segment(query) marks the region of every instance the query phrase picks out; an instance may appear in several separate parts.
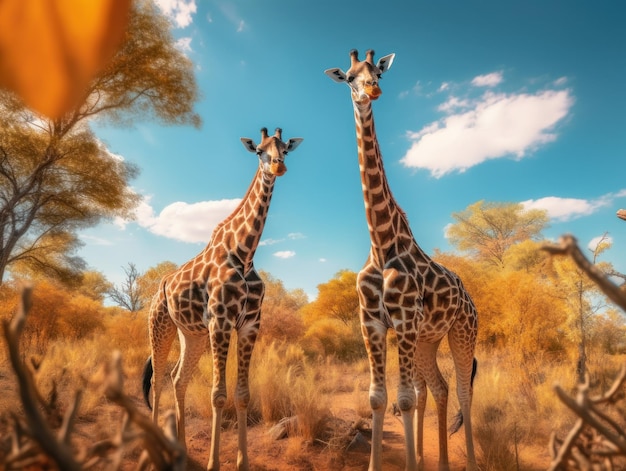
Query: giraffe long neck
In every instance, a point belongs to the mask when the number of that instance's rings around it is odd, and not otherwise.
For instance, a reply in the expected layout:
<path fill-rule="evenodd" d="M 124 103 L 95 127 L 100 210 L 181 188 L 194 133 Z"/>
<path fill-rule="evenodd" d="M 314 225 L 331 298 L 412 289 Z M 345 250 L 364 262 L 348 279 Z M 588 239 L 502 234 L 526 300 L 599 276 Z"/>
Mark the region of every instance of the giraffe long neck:
<path fill-rule="evenodd" d="M 263 231 L 269 208 L 276 177 L 265 174 L 259 167 L 243 199 L 229 217 L 217 226 L 213 233 L 212 240 L 207 248 L 221 243 L 228 252 L 240 259 L 243 264 L 246 273 L 252 265 L 254 255 Z"/>
<path fill-rule="evenodd" d="M 373 253 L 383 260 L 390 247 L 405 242 L 407 238 L 413 238 L 406 216 L 393 197 L 385 173 L 382 158 L 376 134 L 371 103 L 360 105 L 354 103 L 358 156 L 366 216 Z"/>

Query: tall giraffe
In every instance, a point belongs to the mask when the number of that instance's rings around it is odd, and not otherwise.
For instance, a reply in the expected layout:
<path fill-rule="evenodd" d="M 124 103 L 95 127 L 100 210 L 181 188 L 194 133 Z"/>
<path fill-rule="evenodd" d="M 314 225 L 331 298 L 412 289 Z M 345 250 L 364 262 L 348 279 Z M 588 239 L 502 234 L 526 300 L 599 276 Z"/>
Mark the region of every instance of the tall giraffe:
<path fill-rule="evenodd" d="M 168 354 L 177 332 L 180 342 L 180 356 L 171 374 L 175 393 L 178 440 L 185 446 L 184 411 L 185 393 L 195 367 L 209 340 L 213 360 L 212 409 L 212 429 L 209 470 L 219 470 L 219 447 L 222 412 L 226 399 L 226 363 L 230 340 L 234 329 L 237 334 L 238 371 L 235 398 L 238 426 L 238 447 L 237 470 L 247 471 L 249 467 L 247 452 L 247 407 L 250 399 L 248 379 L 250 360 L 260 325 L 261 306 L 264 294 L 264 284 L 254 267 L 253 260 L 265 223 L 276 178 L 286 173 L 285 156 L 302 142 L 302 138 L 293 138 L 283 143 L 280 128 L 271 137 L 263 127 L 261 143 L 257 146 L 250 138 L 241 138 L 245 148 L 259 156 L 259 167 L 244 197 L 235 210 L 215 228 L 209 243 L 201 253 L 170 274 L 164 277 L 150 307 L 149 330 L 151 353 L 144 368 L 143 381 L 144 398 L 150 408 L 149 391 L 152 386 L 152 419 L 157 424 L 160 391 Z"/>
<path fill-rule="evenodd" d="M 448 387 L 437 365 L 436 356 L 440 341 L 447 335 L 457 374 L 457 392 L 461 408 L 458 425 L 464 417 L 467 454 L 467 470 L 477 470 L 473 446 L 470 411 L 475 364 L 474 355 L 477 330 L 477 314 L 473 303 L 458 276 L 432 260 L 416 243 L 405 214 L 392 195 L 384 170 L 382 157 L 376 135 L 371 102 L 382 94 L 379 84 L 380 76 L 391 67 L 395 54 L 384 56 L 374 65 L 374 51 L 368 50 L 364 61 L 359 61 L 357 50 L 351 50 L 351 65 L 346 73 L 337 68 L 325 70 L 326 74 L 336 82 L 347 83 L 351 91 L 356 127 L 358 157 L 365 209 L 371 242 L 370 254 L 357 279 L 361 328 L 370 363 L 370 383 L 369 398 L 372 411 L 372 443 L 369 471 L 380 471 L 382 467 L 382 443 L 383 421 L 387 403 L 386 374 L 386 335 L 389 328 L 393 329 L 397 337 L 400 375 L 397 396 L 397 402 L 402 415 L 405 438 L 407 470 L 423 469 L 423 422 L 428 386 L 436 400 L 439 430 L 439 470 L 449 470 L 446 432 Z"/>

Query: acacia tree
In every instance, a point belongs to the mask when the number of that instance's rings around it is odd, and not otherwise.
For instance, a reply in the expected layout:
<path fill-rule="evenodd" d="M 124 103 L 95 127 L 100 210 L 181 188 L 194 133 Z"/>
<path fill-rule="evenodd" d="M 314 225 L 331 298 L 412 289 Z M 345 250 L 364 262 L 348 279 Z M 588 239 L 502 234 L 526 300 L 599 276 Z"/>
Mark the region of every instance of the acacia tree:
<path fill-rule="evenodd" d="M 123 267 L 125 277 L 120 286 L 112 285 L 108 292 L 108 296 L 119 306 L 129 311 L 134 315 L 144 307 L 144 298 L 142 297 L 138 282 L 141 276 L 134 263 L 128 263 L 128 268 Z"/>
<path fill-rule="evenodd" d="M 168 261 L 164 261 L 150 268 L 138 277 L 136 281 L 140 299 L 143 306 L 145 307 L 149 307 L 153 297 L 157 293 L 161 281 L 164 276 L 176 270 L 178 266 L 174 262 Z"/>
<path fill-rule="evenodd" d="M 540 237 L 541 231 L 548 225 L 547 211 L 534 209 L 528 210 L 518 203 L 503 203 L 479 201 L 469 206 L 464 210 L 451 215 L 457 221 L 449 227 L 447 234 L 450 242 L 462 251 L 470 253 L 479 260 L 501 268 L 505 266 L 505 255 L 508 249 L 519 242 Z"/>
<path fill-rule="evenodd" d="M 576 364 L 576 370 L 579 382 L 583 384 L 587 370 L 588 348 L 597 321 L 599 320 L 598 313 L 606 307 L 600 287 L 593 281 L 581 267 L 577 266 L 571 258 L 556 258 L 552 260 L 555 276 L 555 284 L 558 295 L 569 305 L 570 323 L 570 332 L 573 339 L 578 345 L 578 356 Z M 605 273 L 612 273 L 613 269 L 610 263 L 597 261 L 600 254 L 611 247 L 611 243 L 605 233 L 593 249 L 592 264 Z"/>
<path fill-rule="evenodd" d="M 318 298 L 307 306 L 303 313 L 308 322 L 311 323 L 318 319 L 327 317 L 337 319 L 347 325 L 358 321 L 359 315 L 359 306 L 358 295 L 356 291 L 356 282 L 357 274 L 352 271 L 344 269 L 336 273 L 333 279 L 318 285 Z"/>
<path fill-rule="evenodd" d="M 74 280 L 84 268 L 84 262 L 74 254 L 80 244 L 76 234 L 78 230 L 95 225 L 104 219 L 116 217 L 130 218 L 139 198 L 128 184 L 138 171 L 134 166 L 111 154 L 97 138 L 90 127 L 90 122 L 97 118 L 120 124 L 128 124 L 135 118 L 151 118 L 166 124 L 191 124 L 199 127 L 200 119 L 193 109 L 198 93 L 191 62 L 175 47 L 168 21 L 151 2 L 137 0 L 133 5 L 125 38 L 120 49 L 106 68 L 90 83 L 85 104 L 57 119 L 49 119 L 31 112 L 14 94 L 0 90 L 0 284 L 5 278 L 7 267 L 20 262 L 33 270 L 67 282 Z"/>

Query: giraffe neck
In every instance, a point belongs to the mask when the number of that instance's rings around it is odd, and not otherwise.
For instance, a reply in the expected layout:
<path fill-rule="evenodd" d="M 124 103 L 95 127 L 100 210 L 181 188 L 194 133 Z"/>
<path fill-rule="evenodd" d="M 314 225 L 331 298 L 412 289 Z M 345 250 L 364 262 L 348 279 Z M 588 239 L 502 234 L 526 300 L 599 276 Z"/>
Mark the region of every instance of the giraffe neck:
<path fill-rule="evenodd" d="M 383 261 L 391 246 L 407 243 L 407 239 L 414 240 L 405 214 L 395 200 L 389 187 L 376 134 L 371 102 L 364 105 L 354 103 L 358 156 L 366 216 L 371 241 L 372 253 Z"/>
<path fill-rule="evenodd" d="M 266 174 L 259 168 L 245 195 L 237 207 L 230 216 L 217 226 L 213 233 L 212 239 L 206 249 L 220 244 L 227 252 L 242 261 L 245 273 L 251 268 L 255 252 L 262 235 L 271 200 L 276 177 Z"/>

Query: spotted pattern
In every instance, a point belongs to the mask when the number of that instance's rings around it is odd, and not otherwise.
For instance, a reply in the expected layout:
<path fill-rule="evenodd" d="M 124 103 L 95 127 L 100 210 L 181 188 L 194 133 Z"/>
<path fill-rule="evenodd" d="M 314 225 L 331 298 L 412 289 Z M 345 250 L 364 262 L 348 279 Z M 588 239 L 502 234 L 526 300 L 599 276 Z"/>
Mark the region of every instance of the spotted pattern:
<path fill-rule="evenodd" d="M 239 434 L 238 470 L 248 470 L 246 435 L 247 409 L 250 398 L 248 380 L 250 360 L 259 331 L 264 285 L 253 265 L 253 258 L 264 228 L 276 177 L 285 173 L 284 156 L 301 142 L 301 138 L 291 139 L 286 143 L 282 142 L 280 129 L 274 136 L 268 136 L 264 127 L 261 142 L 257 147 L 251 139 L 242 139 L 247 149 L 259 155 L 259 167 L 244 197 L 234 212 L 216 227 L 208 244 L 202 252 L 162 279 L 159 290 L 153 298 L 149 316 L 149 334 L 151 349 L 152 376 L 151 380 L 153 420 L 158 421 L 159 398 L 168 355 L 174 338 L 178 335 L 181 346 L 180 356 L 171 374 L 175 392 L 178 439 L 185 445 L 184 410 L 185 391 L 200 357 L 208 346 L 212 354 L 213 374 L 211 397 L 213 413 L 212 443 L 208 469 L 219 469 L 219 439 L 222 409 L 226 401 L 226 359 L 233 332 L 237 333 L 237 352 L 238 372 L 235 396 Z"/>
<path fill-rule="evenodd" d="M 447 336 L 456 367 L 458 396 L 465 422 L 468 470 L 476 470 L 471 428 L 470 408 L 472 393 L 472 375 L 477 329 L 477 313 L 474 305 L 458 276 L 434 261 L 417 245 L 406 216 L 392 195 L 383 167 L 383 161 L 376 136 L 371 101 L 380 95 L 379 83 L 380 75 L 390 67 L 390 60 L 383 66 L 373 63 L 373 51 L 368 51 L 365 61 L 359 61 L 357 51 L 351 51 L 351 68 L 344 74 L 331 69 L 326 73 L 334 79 L 345 76 L 351 91 L 355 120 L 358 157 L 367 224 L 371 241 L 370 253 L 357 278 L 361 327 L 369 358 L 371 375 L 369 396 L 373 414 L 370 471 L 380 471 L 382 467 L 382 425 L 387 402 L 386 377 L 387 331 L 392 328 L 397 338 L 399 364 L 398 407 L 402 412 L 406 442 L 407 470 L 421 469 L 423 465 L 423 419 L 428 386 L 434 396 L 438 409 L 440 456 L 440 470 L 448 469 L 446 422 L 448 386 L 437 365 L 436 353 L 441 340 Z M 417 408 L 417 443 L 414 439 L 413 416 Z M 368 91 L 378 87 L 374 96 Z"/>

